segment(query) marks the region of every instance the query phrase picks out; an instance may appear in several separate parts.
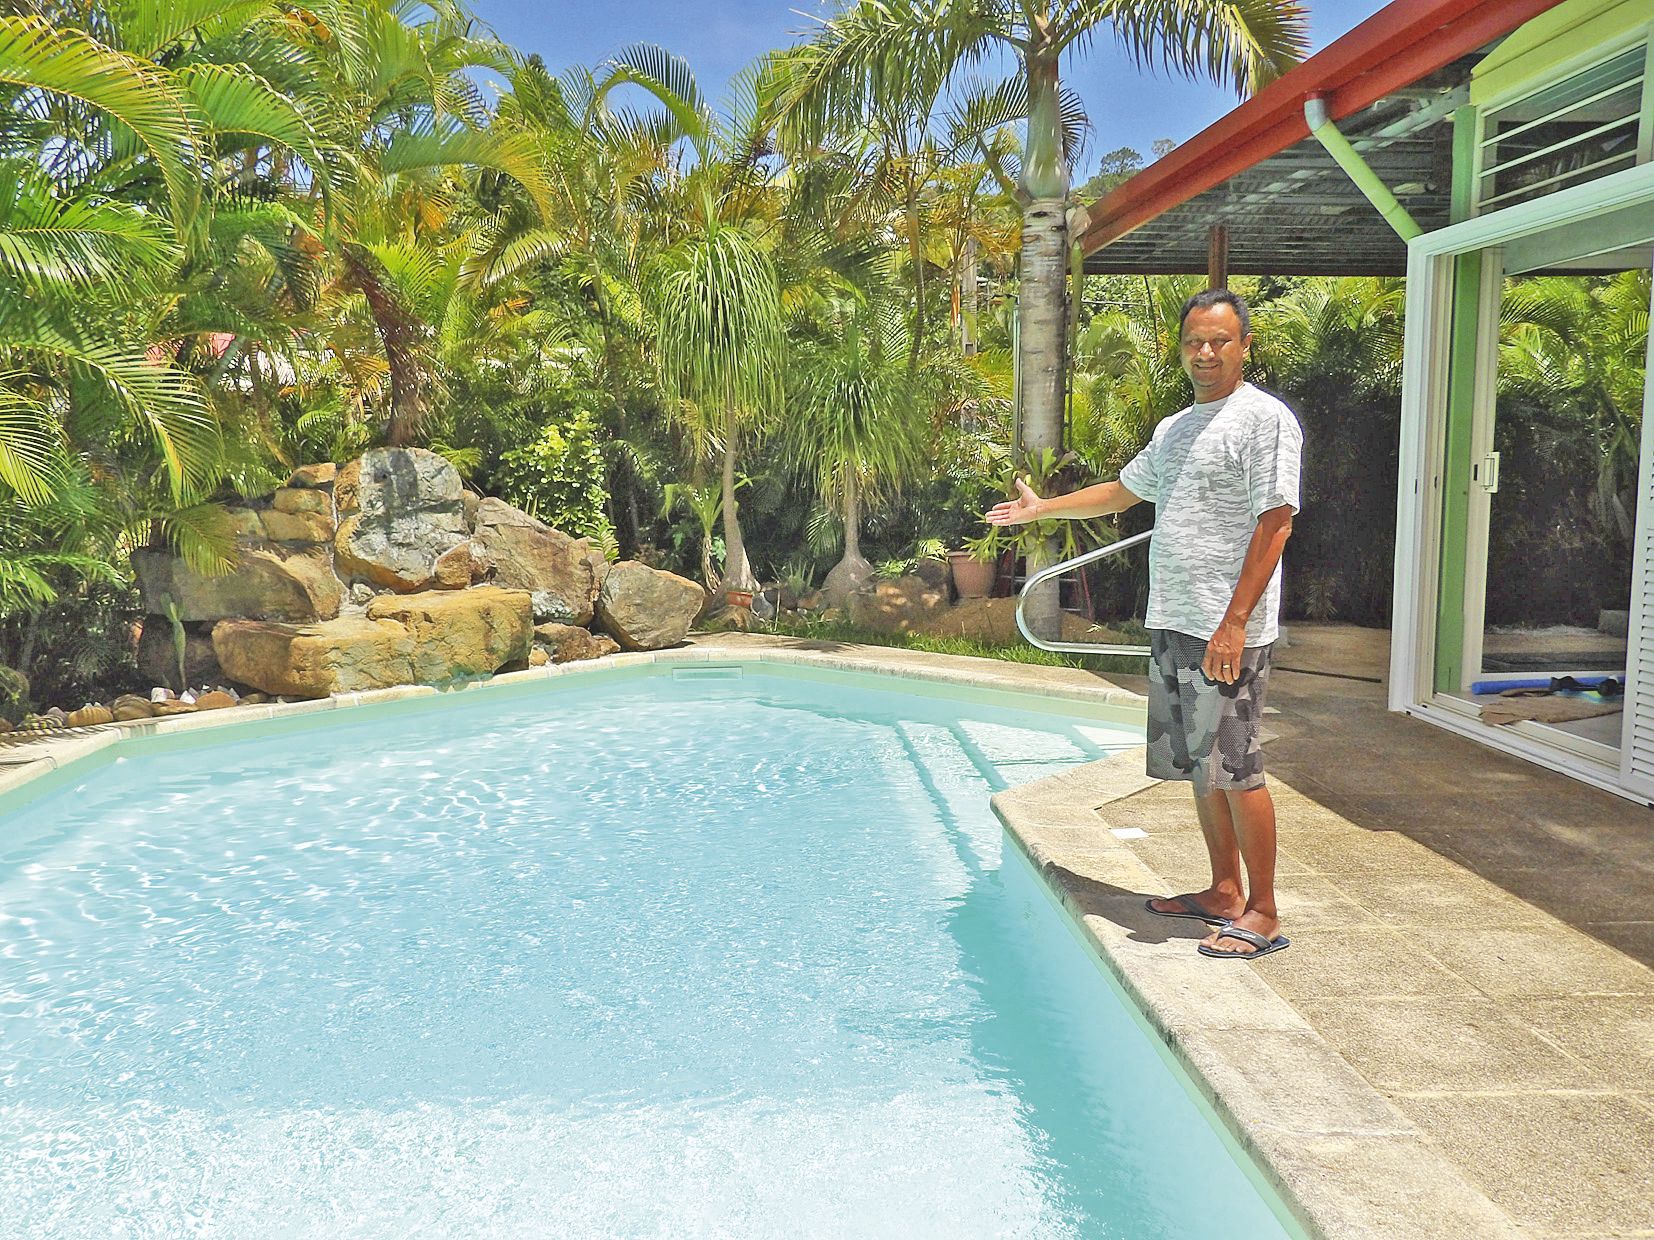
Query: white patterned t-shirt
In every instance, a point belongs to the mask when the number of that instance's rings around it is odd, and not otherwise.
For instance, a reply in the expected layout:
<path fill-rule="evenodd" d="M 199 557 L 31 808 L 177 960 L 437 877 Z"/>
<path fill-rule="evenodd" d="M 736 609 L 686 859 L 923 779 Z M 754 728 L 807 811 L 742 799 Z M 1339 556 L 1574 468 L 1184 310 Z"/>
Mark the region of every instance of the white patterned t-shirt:
<path fill-rule="evenodd" d="M 1161 421 L 1149 443 L 1120 473 L 1120 482 L 1133 494 L 1156 505 L 1156 524 L 1150 544 L 1150 593 L 1146 623 L 1149 628 L 1168 629 L 1208 640 L 1216 631 L 1231 602 L 1256 524 L 1264 512 L 1285 505 L 1299 512 L 1302 431 L 1295 415 L 1281 400 L 1245 382 L 1225 399 L 1190 407 Z M 1277 640 L 1281 569 L 1278 565 L 1245 630 L 1247 647 L 1265 645 Z"/>

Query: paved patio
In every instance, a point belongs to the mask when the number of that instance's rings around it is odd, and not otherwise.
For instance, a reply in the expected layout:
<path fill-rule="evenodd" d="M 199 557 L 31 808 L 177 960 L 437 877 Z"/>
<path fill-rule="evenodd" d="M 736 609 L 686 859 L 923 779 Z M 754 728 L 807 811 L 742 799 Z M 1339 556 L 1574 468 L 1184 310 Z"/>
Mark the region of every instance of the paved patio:
<path fill-rule="evenodd" d="M 1222 1097 L 1236 1075 L 1254 1077 L 1234 1116 L 1319 1224 L 1342 1235 L 1654 1236 L 1654 919 L 1654 812 L 1385 710 L 1383 685 L 1324 673 L 1383 679 L 1388 634 L 1344 626 L 1296 626 L 1272 688 L 1275 738 L 1266 749 L 1281 819 L 1280 907 L 1294 949 L 1258 964 L 1219 964 L 1193 955 L 1196 928 L 1147 916 L 1141 896 L 1204 886 L 1205 856 L 1187 789 L 1150 783 L 1121 761 L 999 795 L 996 808 L 1178 1050 Z M 1327 1048 L 1384 1099 L 1397 1125 L 1323 1092 L 1339 1069 L 1322 1061 Z M 1372 1176 L 1373 1198 L 1349 1212 L 1348 1178 L 1364 1164 Z M 1335 1163 L 1346 1187 L 1332 1192 L 1323 1172 Z M 1419 1144 L 1438 1156 L 1417 1167 Z"/>
<path fill-rule="evenodd" d="M 1270 769 L 1315 803 L 1368 830 L 1399 832 L 1517 897 L 1654 968 L 1654 810 L 1384 709 L 1384 685 L 1282 672 L 1273 685 L 1278 737 L 1269 750 Z M 1281 666 L 1388 678 L 1389 632 L 1348 625 L 1292 625 L 1292 647 L 1280 655 Z M 1405 779 L 1394 778 L 1389 764 L 1404 763 Z M 1350 755 L 1371 755 L 1352 765 Z"/>

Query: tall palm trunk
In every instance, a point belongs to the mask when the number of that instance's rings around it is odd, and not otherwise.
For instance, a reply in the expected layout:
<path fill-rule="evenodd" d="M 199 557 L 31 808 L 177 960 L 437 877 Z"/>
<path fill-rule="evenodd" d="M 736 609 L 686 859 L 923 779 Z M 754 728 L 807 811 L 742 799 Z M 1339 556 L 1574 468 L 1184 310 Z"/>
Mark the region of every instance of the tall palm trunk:
<path fill-rule="evenodd" d="M 722 479 L 722 510 L 725 544 L 725 559 L 723 585 L 724 590 L 755 591 L 758 584 L 747 557 L 738 516 L 738 505 L 735 493 L 736 428 L 732 424 L 726 432 Z"/>
<path fill-rule="evenodd" d="M 927 319 L 925 303 L 926 291 L 920 217 L 917 198 L 917 187 L 914 182 L 911 167 L 907 171 L 906 206 L 910 260 L 912 264 L 915 292 L 915 305 L 914 326 L 909 352 L 909 373 L 916 373 L 923 345 Z"/>
<path fill-rule="evenodd" d="M 350 242 L 341 248 L 348 279 L 364 296 L 385 350 L 390 388 L 390 407 L 385 436 L 387 445 L 400 448 L 412 442 L 426 414 L 426 392 L 429 376 L 425 365 L 430 328 L 404 306 L 392 288 L 383 280 L 377 259 L 366 248 Z"/>
<path fill-rule="evenodd" d="M 1063 444 L 1067 340 L 1068 179 L 1063 157 L 1061 124 L 1058 109 L 1058 64 L 1055 52 L 1044 55 L 1032 48 L 1024 55 L 1029 87 L 1028 147 L 1022 173 L 1022 187 L 1029 197 L 1023 216 L 1018 307 L 1019 343 L 1019 440 L 1025 458 L 1049 450 L 1060 454 Z M 1033 592 L 1024 611 L 1034 634 L 1055 638 L 1060 627 L 1058 582 L 1050 582 Z M 1028 568 L 1031 573 L 1056 561 L 1059 543 L 1055 535 L 1040 540 L 1029 549 Z"/>

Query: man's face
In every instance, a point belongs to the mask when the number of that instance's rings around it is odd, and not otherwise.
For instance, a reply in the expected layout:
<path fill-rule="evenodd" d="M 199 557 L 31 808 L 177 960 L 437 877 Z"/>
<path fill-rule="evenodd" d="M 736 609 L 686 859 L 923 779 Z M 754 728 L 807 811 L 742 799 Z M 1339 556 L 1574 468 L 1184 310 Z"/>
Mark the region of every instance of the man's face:
<path fill-rule="evenodd" d="M 1181 338 L 1182 364 L 1193 385 L 1197 401 L 1204 402 L 1220 399 L 1230 394 L 1241 383 L 1243 364 L 1248 355 L 1252 338 L 1250 334 L 1243 334 L 1239 316 L 1232 306 L 1224 303 L 1209 307 L 1198 307 L 1190 312 L 1183 324 Z"/>

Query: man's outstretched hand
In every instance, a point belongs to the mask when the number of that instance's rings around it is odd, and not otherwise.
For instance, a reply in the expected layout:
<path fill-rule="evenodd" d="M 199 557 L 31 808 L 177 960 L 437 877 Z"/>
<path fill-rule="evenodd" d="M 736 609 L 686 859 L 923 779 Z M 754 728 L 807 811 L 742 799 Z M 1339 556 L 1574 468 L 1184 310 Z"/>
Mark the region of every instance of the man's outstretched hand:
<path fill-rule="evenodd" d="M 1023 524 L 1039 519 L 1040 499 L 1020 477 L 1014 480 L 1018 492 L 1017 498 L 1000 503 L 983 515 L 988 524 L 1002 526 Z"/>

